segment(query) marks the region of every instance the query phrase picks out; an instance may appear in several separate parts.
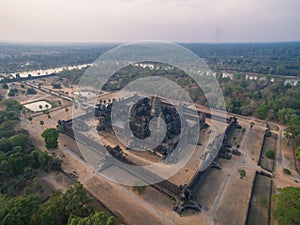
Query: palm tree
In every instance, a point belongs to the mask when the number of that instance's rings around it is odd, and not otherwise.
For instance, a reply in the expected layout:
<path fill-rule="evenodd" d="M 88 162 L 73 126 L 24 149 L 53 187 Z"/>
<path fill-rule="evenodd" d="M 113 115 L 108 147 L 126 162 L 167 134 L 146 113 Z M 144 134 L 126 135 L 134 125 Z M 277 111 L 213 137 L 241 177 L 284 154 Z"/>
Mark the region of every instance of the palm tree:
<path fill-rule="evenodd" d="M 28 119 L 31 123 L 32 125 L 32 119 L 34 119 L 30 116 L 29 118 L 28 116 Z"/>
<path fill-rule="evenodd" d="M 45 106 L 48 110 L 49 106 L 47 103 Z"/>
<path fill-rule="evenodd" d="M 41 105 L 39 105 L 39 107 L 42 111 L 43 106 Z"/>
<path fill-rule="evenodd" d="M 40 124 L 43 128 L 44 123 L 43 119 L 42 121 L 41 119 Z"/>

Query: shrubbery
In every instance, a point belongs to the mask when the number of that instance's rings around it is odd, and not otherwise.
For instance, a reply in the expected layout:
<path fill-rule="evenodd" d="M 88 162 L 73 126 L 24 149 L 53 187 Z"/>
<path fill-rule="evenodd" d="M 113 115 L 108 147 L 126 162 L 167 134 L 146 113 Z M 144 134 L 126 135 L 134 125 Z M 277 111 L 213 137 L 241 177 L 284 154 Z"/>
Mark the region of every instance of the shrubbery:
<path fill-rule="evenodd" d="M 273 150 L 268 150 L 266 153 L 267 158 L 271 159 L 275 159 L 275 151 Z"/>

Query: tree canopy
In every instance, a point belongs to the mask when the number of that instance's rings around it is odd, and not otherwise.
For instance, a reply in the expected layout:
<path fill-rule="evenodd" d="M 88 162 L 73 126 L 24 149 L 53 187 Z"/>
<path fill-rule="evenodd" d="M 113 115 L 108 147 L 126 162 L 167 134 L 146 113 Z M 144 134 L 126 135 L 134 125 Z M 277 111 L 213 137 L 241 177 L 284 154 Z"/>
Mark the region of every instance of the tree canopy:
<path fill-rule="evenodd" d="M 271 159 L 275 159 L 275 155 L 276 155 L 274 150 L 270 149 L 271 150 L 267 150 L 266 154 L 267 158 Z"/>
<path fill-rule="evenodd" d="M 58 141 L 59 131 L 58 133 L 57 129 L 53 128 L 49 128 L 45 130 L 41 135 L 43 137 L 45 141 L 45 145 L 48 149 L 51 148 L 56 148 L 58 145 Z"/>
<path fill-rule="evenodd" d="M 73 187 L 69 189 L 64 194 L 60 191 L 54 191 L 47 202 L 43 204 L 39 201 L 37 196 L 31 195 L 25 195 L 9 198 L 4 195 L 0 194 L 0 220 L 2 225 L 43 225 L 41 224 L 53 225 L 116 225 L 114 217 L 106 215 L 104 212 L 99 212 L 95 213 L 93 209 L 88 205 L 91 201 L 87 194 L 80 183 L 75 183 Z"/>
<path fill-rule="evenodd" d="M 87 217 L 82 218 L 78 217 L 72 216 L 69 218 L 68 225 L 115 225 L 118 223 L 115 223 L 114 217 L 106 215 L 104 212 L 98 212 L 96 213 L 91 215 Z"/>
<path fill-rule="evenodd" d="M 300 188 L 292 187 L 287 187 L 285 188 L 279 188 L 278 191 L 279 193 L 273 196 L 275 203 L 276 207 L 274 213 L 275 218 L 278 220 L 279 225 L 299 225 L 300 223 Z"/>
<path fill-rule="evenodd" d="M 3 195 L 0 194 L 0 218 L 1 224 L 6 225 L 26 225 L 31 224 L 32 220 L 32 215 L 36 214 L 38 212 L 39 206 L 39 202 L 37 196 L 29 195 L 24 195 L 13 198 L 8 198 Z"/>
<path fill-rule="evenodd" d="M 296 149 L 296 156 L 297 160 L 300 160 L 300 147 L 299 145 Z"/>
<path fill-rule="evenodd" d="M 52 170 L 60 170 L 62 161 L 50 155 L 46 152 L 38 149 L 31 144 L 27 132 L 23 130 L 16 130 L 15 126 L 18 122 L 22 106 L 16 101 L 9 99 L 0 101 L 0 105 L 5 106 L 5 110 L 0 110 L 0 224 L 3 225 L 66 225 L 71 217 L 78 222 L 85 218 L 91 218 L 98 222 L 94 224 L 114 225 L 114 221 L 112 217 L 106 216 L 103 212 L 94 216 L 94 211 L 90 204 L 91 200 L 80 183 L 76 183 L 64 193 L 60 191 L 54 191 L 47 201 L 47 195 L 43 197 L 41 196 L 45 194 L 39 183 L 39 175 L 46 173 Z M 47 145 L 52 146 L 57 145 L 58 132 L 54 129 L 47 129 L 43 134 L 47 139 Z M 46 200 L 46 203 L 41 203 L 41 199 Z"/>

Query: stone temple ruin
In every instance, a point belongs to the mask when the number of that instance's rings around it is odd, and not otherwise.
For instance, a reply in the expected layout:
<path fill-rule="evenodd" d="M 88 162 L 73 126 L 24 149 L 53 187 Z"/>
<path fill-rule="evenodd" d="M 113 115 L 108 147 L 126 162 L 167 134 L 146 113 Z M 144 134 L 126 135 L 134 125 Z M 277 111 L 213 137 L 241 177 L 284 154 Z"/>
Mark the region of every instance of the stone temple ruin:
<path fill-rule="evenodd" d="M 114 111 L 112 109 L 114 103 L 106 104 L 97 104 L 94 111 L 78 117 L 74 120 L 79 120 L 80 124 L 93 113 L 98 120 L 97 130 L 113 134 L 117 133 L 125 139 L 129 138 L 124 134 L 124 130 L 129 129 L 132 131 L 133 135 L 140 139 L 144 139 L 150 136 L 149 124 L 152 118 L 159 117 L 165 121 L 166 130 L 166 134 L 161 143 L 157 147 L 153 149 L 162 159 L 166 163 L 176 162 L 176 155 L 173 153 L 178 144 L 179 135 L 181 131 L 182 123 L 191 123 L 190 126 L 193 127 L 193 118 L 189 121 L 180 121 L 179 115 L 175 107 L 157 97 L 145 98 L 138 98 L 134 96 L 122 101 L 122 109 L 130 114 L 125 114 L 126 118 L 117 117 L 120 119 L 115 122 L 114 130 L 112 126 L 112 119 Z M 210 152 L 217 152 L 209 165 L 203 169 L 199 168 L 192 178 L 187 184 L 177 185 L 166 180 L 151 185 L 158 190 L 168 196 L 175 201 L 174 211 L 181 215 L 184 210 L 189 209 L 197 211 L 201 211 L 201 206 L 196 197 L 196 193 L 200 185 L 210 168 L 222 169 L 217 160 L 220 158 L 231 159 L 231 154 L 228 148 L 230 145 L 228 141 L 235 128 L 239 126 L 236 118 L 232 117 L 229 118 L 220 116 L 214 116 L 214 118 L 228 124 L 224 134 L 216 136 L 215 140 L 207 146 L 207 150 L 202 154 L 201 159 L 206 160 Z M 123 150 L 118 146 L 113 147 L 109 146 L 105 146 L 108 152 L 103 152 L 103 161 L 102 166 L 97 170 L 101 171 L 113 165 L 125 170 L 146 182 L 150 183 L 158 176 L 145 169 L 142 174 L 134 169 L 128 170 L 124 164 L 135 165 L 138 164 L 130 160 L 123 154 Z M 191 113 L 190 109 L 180 105 L 179 110 L 188 115 L 198 116 L 200 129 L 207 127 L 205 122 L 206 118 L 212 118 L 212 114 L 198 111 Z M 58 122 L 63 128 L 65 134 L 74 138 L 72 127 L 73 120 Z M 82 134 L 79 139 L 77 135 L 77 141 L 88 142 L 92 149 L 101 149 L 100 144 L 92 140 L 87 140 L 88 138 L 84 135 L 85 129 L 82 129 Z M 153 125 L 156 130 L 161 128 L 161 121 L 157 119 L 157 123 Z M 121 121 L 128 121 L 129 117 L 129 123 L 125 124 Z M 130 104 L 131 101 L 136 102 L 134 105 Z M 129 151 L 131 143 L 128 143 Z M 119 116 L 124 115 L 121 112 Z M 183 143 L 184 146 L 189 143 Z M 192 143 L 196 145 L 201 143 Z M 220 145 L 215 143 L 223 143 Z M 87 127 L 83 125 L 80 127 Z"/>
<path fill-rule="evenodd" d="M 154 151 L 158 155 L 166 162 L 176 161 L 176 158 L 172 153 L 179 143 L 180 135 L 182 131 L 182 127 L 188 127 L 192 129 L 186 129 L 186 132 L 191 132 L 198 128 L 196 121 L 199 122 L 200 130 L 206 126 L 205 121 L 205 114 L 199 113 L 198 119 L 194 118 L 182 121 L 176 108 L 171 104 L 164 102 L 163 103 L 159 97 L 152 96 L 151 98 L 145 98 L 141 99 L 136 95 L 132 97 L 124 100 L 120 104 L 123 111 L 114 116 L 112 110 L 112 103 L 108 104 L 97 104 L 95 111 L 95 115 L 99 121 L 97 128 L 98 131 L 104 131 L 113 134 L 117 133 L 126 143 L 127 149 L 139 147 L 144 150 L 143 148 L 145 145 L 138 142 L 131 142 L 131 136 L 126 135 L 126 131 L 130 130 L 135 137 L 141 140 L 145 140 L 152 135 L 158 139 L 162 136 L 160 130 L 163 130 L 162 121 L 165 123 L 165 132 L 161 132 L 165 135 L 161 143 L 150 151 Z M 153 127 L 152 133 L 150 130 L 152 118 L 160 118 L 152 125 Z M 112 125 L 112 118 L 118 118 L 114 122 L 114 129 Z M 183 105 L 178 107 L 183 110 Z M 131 103 L 133 102 L 137 102 L 133 105 Z M 197 145 L 201 143 L 193 143 Z M 124 113 L 122 112 L 130 112 L 128 113 Z"/>

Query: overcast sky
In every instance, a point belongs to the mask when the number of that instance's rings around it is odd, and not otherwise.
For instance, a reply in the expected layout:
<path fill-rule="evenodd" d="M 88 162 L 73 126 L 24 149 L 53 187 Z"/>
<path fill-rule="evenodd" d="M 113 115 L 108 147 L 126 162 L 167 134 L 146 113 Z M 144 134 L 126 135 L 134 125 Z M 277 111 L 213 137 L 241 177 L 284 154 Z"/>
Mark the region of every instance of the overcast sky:
<path fill-rule="evenodd" d="M 155 40 L 189 42 L 263 42 L 286 41 L 300 41 L 300 0 L 0 0 L 0 41 L 23 41 L 46 42 L 123 42 L 145 40 Z"/>

